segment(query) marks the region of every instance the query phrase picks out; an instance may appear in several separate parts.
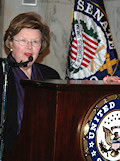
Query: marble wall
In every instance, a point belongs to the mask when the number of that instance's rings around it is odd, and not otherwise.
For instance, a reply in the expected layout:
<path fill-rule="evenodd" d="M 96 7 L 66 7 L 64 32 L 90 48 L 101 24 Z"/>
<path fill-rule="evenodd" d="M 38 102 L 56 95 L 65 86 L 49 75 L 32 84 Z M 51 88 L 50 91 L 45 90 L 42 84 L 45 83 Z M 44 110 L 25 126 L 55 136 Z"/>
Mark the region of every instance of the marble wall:
<path fill-rule="evenodd" d="M 38 13 L 42 16 L 43 21 L 49 25 L 51 33 L 51 41 L 50 52 L 49 54 L 45 53 L 40 58 L 41 63 L 45 64 L 52 67 L 57 70 L 60 74 L 61 78 L 64 79 L 65 77 L 66 66 L 67 62 L 67 58 L 69 46 L 69 41 L 71 29 L 71 24 L 72 12 L 73 4 L 74 0 L 38 0 L 37 6 L 26 6 L 22 5 L 22 0 L 4 0 L 4 19 L 3 30 L 4 32 L 7 28 L 9 23 L 13 17 L 22 12 L 34 11 Z M 120 4 L 120 0 L 104 0 L 104 5 L 105 3 L 106 10 L 111 28 L 112 33 L 115 45 L 117 49 L 119 56 L 120 54 L 120 37 L 119 39 L 120 33 Z M 6 56 L 3 50 L 2 57 Z M 46 55 L 45 57 L 43 56 Z"/>
<path fill-rule="evenodd" d="M 117 50 L 118 56 L 119 54 L 119 60 L 120 58 L 120 0 L 104 0 L 104 4 L 105 4 L 106 11 L 110 25 L 111 30 L 115 46 Z"/>

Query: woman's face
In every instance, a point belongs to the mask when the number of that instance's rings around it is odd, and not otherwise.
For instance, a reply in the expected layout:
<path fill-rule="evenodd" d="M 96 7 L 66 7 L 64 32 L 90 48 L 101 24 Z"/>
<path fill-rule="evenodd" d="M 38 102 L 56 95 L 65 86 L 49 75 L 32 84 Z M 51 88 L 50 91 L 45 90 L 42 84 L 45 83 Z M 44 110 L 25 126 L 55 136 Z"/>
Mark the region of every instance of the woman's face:
<path fill-rule="evenodd" d="M 10 42 L 10 46 L 13 52 L 12 51 L 12 56 L 15 58 L 18 63 L 21 61 L 26 62 L 24 61 L 28 61 L 28 59 L 31 55 L 33 57 L 33 61 L 29 63 L 28 62 L 28 67 L 32 65 L 35 61 L 37 58 L 38 57 L 41 46 L 41 32 L 37 29 L 35 29 L 23 28 L 18 34 L 14 36 L 13 41 Z"/>

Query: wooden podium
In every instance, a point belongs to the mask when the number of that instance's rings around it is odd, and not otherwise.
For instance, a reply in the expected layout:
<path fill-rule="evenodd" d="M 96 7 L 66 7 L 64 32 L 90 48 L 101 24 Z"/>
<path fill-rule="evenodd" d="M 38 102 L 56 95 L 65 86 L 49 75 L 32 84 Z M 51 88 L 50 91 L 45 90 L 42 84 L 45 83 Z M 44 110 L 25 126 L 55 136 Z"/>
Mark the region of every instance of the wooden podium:
<path fill-rule="evenodd" d="M 12 150 L 3 159 L 3 161 L 84 161 L 85 159 L 84 155 L 81 150 L 82 143 L 80 138 L 80 134 L 82 129 L 82 124 L 86 115 L 86 114 L 92 105 L 101 98 L 109 94 L 120 93 L 120 85 L 106 85 L 101 81 L 73 81 L 75 80 L 68 81 L 56 80 L 40 81 L 22 80 L 21 82 L 25 89 L 25 100 L 24 115 L 20 134 Z"/>

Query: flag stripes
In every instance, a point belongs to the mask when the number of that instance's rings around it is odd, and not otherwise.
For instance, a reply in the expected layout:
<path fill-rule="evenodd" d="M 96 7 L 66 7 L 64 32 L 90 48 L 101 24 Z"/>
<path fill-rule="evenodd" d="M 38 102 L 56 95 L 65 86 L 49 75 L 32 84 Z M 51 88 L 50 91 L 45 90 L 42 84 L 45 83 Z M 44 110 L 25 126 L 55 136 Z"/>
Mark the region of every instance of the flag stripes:
<path fill-rule="evenodd" d="M 83 38 L 84 51 L 84 55 L 81 65 L 81 67 L 87 67 L 91 61 L 95 56 L 96 51 L 98 46 L 98 42 L 94 38 L 89 36 L 88 34 L 84 33 L 82 34 Z M 76 61 L 77 55 L 77 40 L 75 36 L 72 42 L 71 51 L 71 56 L 70 54 L 71 59 L 73 62 Z"/>

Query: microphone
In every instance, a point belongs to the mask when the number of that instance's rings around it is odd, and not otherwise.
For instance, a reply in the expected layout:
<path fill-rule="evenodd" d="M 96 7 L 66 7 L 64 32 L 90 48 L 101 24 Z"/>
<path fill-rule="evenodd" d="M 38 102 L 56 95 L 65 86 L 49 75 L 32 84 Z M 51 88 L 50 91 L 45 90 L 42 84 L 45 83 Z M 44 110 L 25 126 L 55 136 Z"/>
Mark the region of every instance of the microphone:
<path fill-rule="evenodd" d="M 32 61 L 33 61 L 33 57 L 31 55 L 28 59 L 28 61 L 24 62 L 20 61 L 20 63 L 15 62 L 11 60 L 8 58 L 0 58 L 0 61 L 3 62 L 8 65 L 12 67 L 27 67 L 27 64 Z"/>
<path fill-rule="evenodd" d="M 28 61 L 24 62 L 21 61 L 20 63 L 17 63 L 19 67 L 27 67 L 27 65 L 28 63 L 33 61 L 33 57 L 31 55 L 28 59 Z"/>

